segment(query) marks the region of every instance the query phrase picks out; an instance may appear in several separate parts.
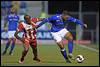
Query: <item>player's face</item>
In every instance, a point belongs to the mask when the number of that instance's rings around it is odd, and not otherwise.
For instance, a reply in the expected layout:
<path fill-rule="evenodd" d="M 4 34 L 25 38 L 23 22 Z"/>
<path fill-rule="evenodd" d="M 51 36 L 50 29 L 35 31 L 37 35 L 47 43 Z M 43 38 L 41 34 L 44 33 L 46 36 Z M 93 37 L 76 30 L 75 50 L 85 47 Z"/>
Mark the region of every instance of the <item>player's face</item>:
<path fill-rule="evenodd" d="M 62 14 L 62 18 L 65 22 L 67 20 L 67 16 L 63 15 Z"/>
<path fill-rule="evenodd" d="M 15 8 L 11 8 L 11 13 L 15 13 L 16 11 L 16 9 Z"/>
<path fill-rule="evenodd" d="M 31 23 L 31 21 L 30 16 L 25 16 L 25 20 L 27 23 Z"/>

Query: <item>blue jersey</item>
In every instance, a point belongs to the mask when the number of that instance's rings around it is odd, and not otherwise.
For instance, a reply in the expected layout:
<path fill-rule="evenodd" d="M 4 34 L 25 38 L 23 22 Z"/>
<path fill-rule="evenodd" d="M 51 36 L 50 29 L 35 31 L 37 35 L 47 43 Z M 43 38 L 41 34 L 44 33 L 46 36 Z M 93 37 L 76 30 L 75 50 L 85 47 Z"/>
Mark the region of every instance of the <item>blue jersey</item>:
<path fill-rule="evenodd" d="M 8 23 L 8 31 L 13 31 L 17 29 L 17 25 L 19 20 L 19 16 L 15 14 L 9 14 L 6 19 Z"/>
<path fill-rule="evenodd" d="M 70 16 L 69 16 L 67 20 L 65 21 L 62 20 L 61 15 L 54 15 L 50 17 L 43 20 L 38 26 L 39 27 L 43 24 L 47 22 L 48 22 L 52 24 L 51 31 L 52 32 L 57 32 L 64 28 L 66 28 L 66 24 L 70 23 L 68 22 L 73 22 L 79 24 L 83 26 L 83 23 L 79 20 Z"/>

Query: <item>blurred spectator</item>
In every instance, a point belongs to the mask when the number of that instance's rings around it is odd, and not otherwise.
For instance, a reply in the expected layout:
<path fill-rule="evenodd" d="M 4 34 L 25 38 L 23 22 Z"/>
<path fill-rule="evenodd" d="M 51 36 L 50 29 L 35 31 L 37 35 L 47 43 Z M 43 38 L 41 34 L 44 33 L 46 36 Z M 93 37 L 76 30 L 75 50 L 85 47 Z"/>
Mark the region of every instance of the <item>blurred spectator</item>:
<path fill-rule="evenodd" d="M 11 8 L 12 4 L 11 1 L 7 1 L 5 2 L 6 8 L 9 8 L 7 9 Z"/>
<path fill-rule="evenodd" d="M 1 8 L 6 8 L 6 6 L 5 3 L 6 5 L 5 1 L 1 1 Z"/>
<path fill-rule="evenodd" d="M 12 1 L 12 4 L 14 7 L 15 8 L 18 10 L 20 6 L 20 1 Z"/>
<path fill-rule="evenodd" d="M 6 14 L 6 6 L 5 3 L 6 5 L 5 1 L 1 1 L 1 16 L 5 16 Z"/>
<path fill-rule="evenodd" d="M 21 1 L 20 4 L 20 20 L 24 21 L 24 15 L 26 14 L 27 8 L 26 10 L 27 5 L 25 1 Z"/>
<path fill-rule="evenodd" d="M 4 22 L 4 16 L 1 16 L 1 30 L 5 29 L 4 28 L 4 24 L 5 20 Z"/>
<path fill-rule="evenodd" d="M 27 5 L 25 1 L 21 1 L 20 4 L 20 13 L 26 13 L 26 11 Z"/>

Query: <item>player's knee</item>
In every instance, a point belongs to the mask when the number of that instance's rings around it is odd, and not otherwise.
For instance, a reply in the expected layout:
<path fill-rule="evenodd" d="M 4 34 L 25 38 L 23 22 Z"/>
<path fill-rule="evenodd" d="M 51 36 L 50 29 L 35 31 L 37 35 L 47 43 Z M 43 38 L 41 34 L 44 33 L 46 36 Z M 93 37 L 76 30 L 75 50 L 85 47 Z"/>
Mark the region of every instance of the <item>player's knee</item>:
<path fill-rule="evenodd" d="M 11 39 L 8 39 L 8 42 L 11 42 Z"/>
<path fill-rule="evenodd" d="M 73 40 L 73 36 L 72 35 L 68 37 L 68 40 Z"/>
<path fill-rule="evenodd" d="M 12 39 L 14 43 L 15 41 L 17 40 L 13 38 L 14 39 Z"/>
<path fill-rule="evenodd" d="M 61 50 L 62 49 L 64 48 L 64 45 L 62 41 L 61 41 L 57 43 Z"/>

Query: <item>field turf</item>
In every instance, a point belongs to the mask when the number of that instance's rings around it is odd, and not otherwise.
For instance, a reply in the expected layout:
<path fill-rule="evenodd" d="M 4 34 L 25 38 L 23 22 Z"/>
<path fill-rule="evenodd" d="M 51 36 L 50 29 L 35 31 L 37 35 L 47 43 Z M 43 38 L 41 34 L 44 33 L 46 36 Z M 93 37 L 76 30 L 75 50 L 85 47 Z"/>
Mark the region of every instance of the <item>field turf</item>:
<path fill-rule="evenodd" d="M 41 45 L 38 45 L 38 51 L 39 57 L 41 60 L 41 62 L 39 62 L 33 61 L 32 53 L 32 49 L 30 48 L 28 53 L 26 57 L 25 58 L 24 64 L 19 64 L 18 61 L 21 55 L 23 49 L 22 45 L 17 45 L 16 43 L 16 46 L 14 50 L 14 54 L 15 55 L 11 56 L 7 53 L 9 53 L 9 48 L 6 54 L 5 55 L 1 55 L 1 66 L 99 66 L 99 52 L 98 52 L 99 50 L 98 45 L 90 45 L 86 46 L 89 47 L 97 50 L 97 51 L 83 47 L 78 45 L 74 45 L 74 48 L 73 55 L 76 56 L 80 54 L 84 56 L 85 58 L 84 62 L 82 63 L 78 63 L 74 60 L 72 60 L 72 63 L 66 63 L 64 59 L 59 50 L 58 46 L 56 44 L 52 45 L 43 45 L 45 44 Z M 5 46 L 3 43 L 1 46 L 1 53 L 2 53 Z M 67 45 L 65 45 L 66 49 L 67 51 Z"/>

